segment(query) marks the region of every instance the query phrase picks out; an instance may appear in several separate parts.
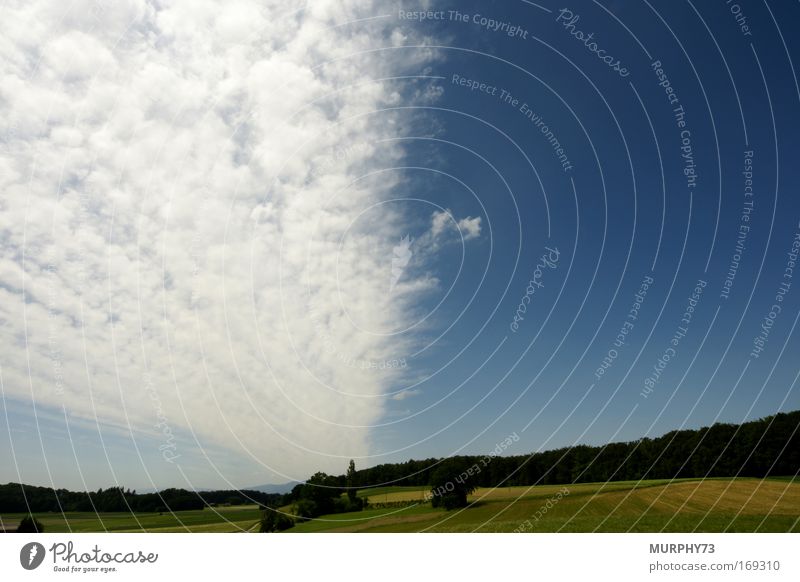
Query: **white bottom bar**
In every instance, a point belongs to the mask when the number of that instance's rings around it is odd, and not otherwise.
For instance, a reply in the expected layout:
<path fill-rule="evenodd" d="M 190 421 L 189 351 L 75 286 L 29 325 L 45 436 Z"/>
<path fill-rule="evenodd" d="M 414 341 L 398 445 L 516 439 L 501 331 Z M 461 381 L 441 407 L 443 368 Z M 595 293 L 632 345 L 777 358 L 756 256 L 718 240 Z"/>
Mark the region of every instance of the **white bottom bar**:
<path fill-rule="evenodd" d="M 397 581 L 452 580 L 552 579 L 571 580 L 605 579 L 618 581 L 665 580 L 800 580 L 797 557 L 800 537 L 790 534 L 285 534 L 65 534 L 17 535 L 0 535 L 0 578 L 4 580 L 95 579 L 114 580 L 190 580 L 187 575 L 202 580 L 317 580 L 351 582 L 363 580 Z M 29 543 L 38 541 L 46 552 L 42 560 L 38 546 L 32 558 Z M 37 558 L 42 562 L 34 570 L 26 570 L 21 562 L 35 563 Z M 127 559 L 145 560 L 145 563 L 118 563 Z"/>

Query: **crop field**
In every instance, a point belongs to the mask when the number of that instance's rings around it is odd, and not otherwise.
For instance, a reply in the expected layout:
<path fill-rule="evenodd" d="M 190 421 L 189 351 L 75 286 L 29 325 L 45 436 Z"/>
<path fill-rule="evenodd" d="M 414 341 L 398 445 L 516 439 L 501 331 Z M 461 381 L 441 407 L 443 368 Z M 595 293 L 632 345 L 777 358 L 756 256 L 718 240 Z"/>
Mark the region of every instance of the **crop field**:
<path fill-rule="evenodd" d="M 800 481 L 789 479 L 712 479 L 703 480 L 620 482 L 560 486 L 514 487 L 478 490 L 469 498 L 470 506 L 461 510 L 447 511 L 431 508 L 429 503 L 327 516 L 296 525 L 290 532 L 326 531 L 331 532 L 560 532 L 662 532 L 800 532 Z M 386 490 L 369 495 L 370 500 L 383 502 L 409 501 L 415 493 L 407 488 L 398 488 L 394 492 Z"/>
<path fill-rule="evenodd" d="M 363 490 L 358 493 L 372 504 L 394 504 L 400 506 L 380 507 L 357 512 L 329 515 L 297 524 L 287 532 L 657 532 L 800 532 L 800 481 L 792 478 L 758 479 L 728 479 L 622 482 L 480 489 L 470 496 L 468 508 L 450 511 L 434 509 L 422 500 L 428 488 L 412 487 L 386 487 Z M 238 532 L 257 531 L 261 513 L 256 505 L 248 505 L 169 513 L 40 513 L 35 516 L 49 532 Z M 0 515 L 0 525 L 12 530 L 23 514 Z"/>

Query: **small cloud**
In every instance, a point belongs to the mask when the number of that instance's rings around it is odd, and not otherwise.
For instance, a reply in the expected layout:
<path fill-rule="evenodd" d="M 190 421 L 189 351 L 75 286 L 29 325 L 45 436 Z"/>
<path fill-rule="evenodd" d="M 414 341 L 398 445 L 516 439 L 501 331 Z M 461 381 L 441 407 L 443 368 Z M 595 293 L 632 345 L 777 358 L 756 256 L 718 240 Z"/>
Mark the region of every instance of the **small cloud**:
<path fill-rule="evenodd" d="M 419 390 L 412 389 L 410 390 L 403 390 L 391 396 L 392 400 L 401 401 L 419 394 L 422 392 Z"/>
<path fill-rule="evenodd" d="M 481 230 L 481 217 L 476 217 L 474 218 L 468 217 L 458 221 L 458 226 L 462 233 L 465 240 L 470 240 L 480 236 Z"/>
<path fill-rule="evenodd" d="M 444 234 L 450 232 L 454 233 L 458 231 L 465 241 L 474 239 L 480 236 L 482 217 L 468 217 L 457 220 L 448 208 L 441 211 L 434 211 L 431 218 L 430 236 L 434 240 Z"/>

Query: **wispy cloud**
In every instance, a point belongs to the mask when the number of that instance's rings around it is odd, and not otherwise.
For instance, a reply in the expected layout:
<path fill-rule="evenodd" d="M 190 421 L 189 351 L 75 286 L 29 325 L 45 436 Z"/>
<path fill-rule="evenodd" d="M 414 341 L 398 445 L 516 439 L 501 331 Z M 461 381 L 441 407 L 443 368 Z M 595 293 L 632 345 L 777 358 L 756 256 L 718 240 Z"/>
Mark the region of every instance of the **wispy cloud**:
<path fill-rule="evenodd" d="M 417 395 L 421 393 L 421 391 L 416 389 L 407 389 L 396 393 L 392 395 L 392 399 L 396 401 L 401 401 L 406 399 Z"/>

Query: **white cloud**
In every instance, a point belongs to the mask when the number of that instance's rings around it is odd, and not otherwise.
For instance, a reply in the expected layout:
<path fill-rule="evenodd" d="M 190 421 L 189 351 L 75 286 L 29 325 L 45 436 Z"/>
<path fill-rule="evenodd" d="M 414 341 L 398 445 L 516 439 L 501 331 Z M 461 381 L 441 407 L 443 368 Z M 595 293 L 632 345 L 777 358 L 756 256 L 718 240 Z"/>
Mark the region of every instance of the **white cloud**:
<path fill-rule="evenodd" d="M 458 228 L 465 240 L 470 240 L 479 237 L 481 232 L 481 217 L 467 217 L 459 220 L 457 224 Z"/>
<path fill-rule="evenodd" d="M 450 209 L 434 211 L 431 218 L 431 223 L 429 235 L 433 241 L 447 234 L 457 234 L 465 241 L 471 240 L 479 237 L 481 232 L 481 217 L 467 217 L 460 219 L 455 219 Z"/>
<path fill-rule="evenodd" d="M 166 2 L 155 5 L 131 0 L 112 4 L 25 2 L 5 6 L 0 20 L 0 112 L 9 125 L 2 135 L 0 223 L 0 340 L 6 397 L 34 396 L 40 405 L 65 405 L 74 418 L 94 419 L 160 438 L 153 393 L 174 433 L 193 431 L 204 442 L 245 454 L 286 478 L 303 478 L 315 469 L 342 471 L 347 458 L 370 454 L 368 428 L 384 415 L 384 395 L 398 378 L 398 372 L 368 365 L 404 356 L 410 342 L 382 333 L 403 326 L 409 315 L 403 300 L 386 297 L 392 247 L 401 236 L 402 216 L 386 211 L 377 222 L 360 212 L 386 197 L 396 184 L 390 174 L 355 180 L 368 172 L 395 164 L 404 154 L 391 138 L 404 126 L 396 113 L 371 113 L 397 98 L 402 86 L 372 80 L 422 69 L 427 54 L 405 50 L 372 52 L 375 37 L 414 44 L 391 20 L 333 27 L 348 20 L 389 11 L 362 0 L 316 1 L 300 12 L 292 2 Z M 480 234 L 480 218 L 458 221 L 468 240 Z"/>
<path fill-rule="evenodd" d="M 435 211 L 432 216 L 430 232 L 432 237 L 436 238 L 453 226 L 453 220 L 452 216 L 449 211 Z"/>

